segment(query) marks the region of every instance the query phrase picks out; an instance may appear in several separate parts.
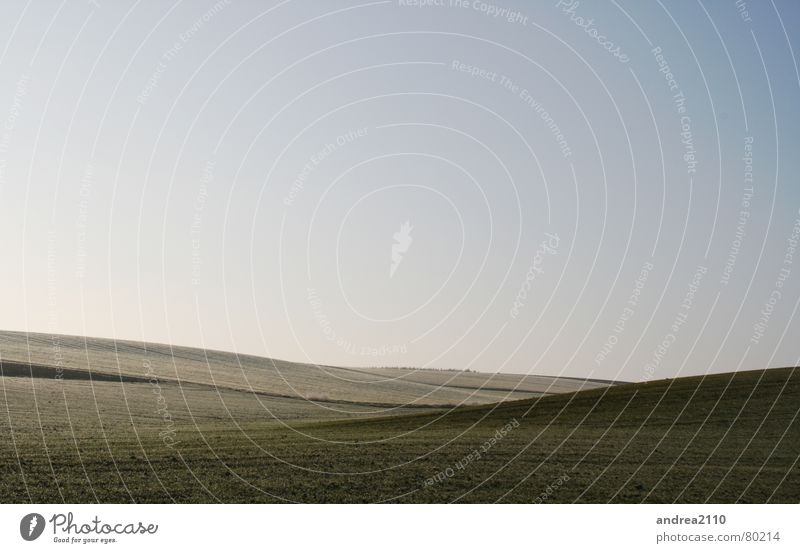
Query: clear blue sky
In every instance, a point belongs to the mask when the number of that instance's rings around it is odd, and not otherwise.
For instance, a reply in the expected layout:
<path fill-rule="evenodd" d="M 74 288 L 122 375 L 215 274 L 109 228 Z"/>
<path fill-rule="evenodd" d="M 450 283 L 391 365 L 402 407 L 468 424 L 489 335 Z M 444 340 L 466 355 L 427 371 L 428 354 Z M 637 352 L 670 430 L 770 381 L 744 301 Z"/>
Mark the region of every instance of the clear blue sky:
<path fill-rule="evenodd" d="M 795 1 L 747 2 L 742 14 L 734 2 L 427 2 L 288 1 L 286 2 L 17 2 L 0 7 L 0 198 L 1 328 L 170 342 L 328 364 L 451 367 L 634 380 L 798 363 L 800 253 L 792 254 L 793 235 L 800 231 L 798 29 L 800 8 Z"/>

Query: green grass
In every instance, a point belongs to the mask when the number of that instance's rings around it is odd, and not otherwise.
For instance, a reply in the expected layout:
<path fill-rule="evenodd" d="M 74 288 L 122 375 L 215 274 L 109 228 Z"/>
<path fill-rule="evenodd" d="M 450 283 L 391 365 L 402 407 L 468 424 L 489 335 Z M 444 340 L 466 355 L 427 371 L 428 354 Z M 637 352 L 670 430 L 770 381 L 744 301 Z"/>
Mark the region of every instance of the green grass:
<path fill-rule="evenodd" d="M 153 414 L 153 395 L 146 383 L 95 383 L 83 390 L 66 381 L 31 387 L 30 380 L 6 378 L 0 393 L 0 495 L 4 502 L 211 502 L 363 502 L 386 501 L 431 502 L 797 502 L 800 498 L 800 370 L 772 369 L 617 386 L 492 405 L 438 411 L 422 410 L 390 411 L 391 416 L 374 417 L 356 413 L 348 420 L 321 420 L 332 415 L 324 408 L 286 417 L 300 400 L 272 398 L 274 413 L 282 422 L 265 414 L 262 398 L 229 389 L 214 396 L 205 389 L 180 390 L 175 384 L 163 384 L 163 396 L 170 409 L 176 445 L 169 448 L 158 434 L 167 424 Z M 503 427 L 511 429 L 487 448 L 486 443 Z"/>

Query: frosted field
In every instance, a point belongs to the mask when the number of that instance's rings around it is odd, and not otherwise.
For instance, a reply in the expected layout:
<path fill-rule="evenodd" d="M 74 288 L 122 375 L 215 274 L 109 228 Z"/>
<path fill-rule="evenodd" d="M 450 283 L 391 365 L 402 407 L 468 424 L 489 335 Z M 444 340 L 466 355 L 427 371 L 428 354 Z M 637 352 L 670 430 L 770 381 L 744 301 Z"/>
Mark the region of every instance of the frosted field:
<path fill-rule="evenodd" d="M 174 387 L 190 406 L 193 398 L 211 396 L 222 405 L 239 394 L 245 396 L 236 400 L 252 406 L 257 411 L 270 411 L 257 406 L 276 403 L 278 399 L 303 401 L 302 409 L 288 409 L 293 415 L 308 408 L 320 417 L 322 411 L 333 409 L 334 413 L 390 413 L 400 407 L 419 408 L 435 406 L 478 405 L 602 387 L 604 382 L 565 378 L 452 371 L 377 368 L 361 369 L 304 364 L 211 350 L 90 338 L 0 332 L 0 355 L 6 377 L 34 377 L 45 381 L 60 378 L 77 397 L 90 397 L 92 386 L 99 386 L 99 381 L 121 383 L 120 402 L 128 392 L 133 397 L 157 383 L 163 388 Z"/>

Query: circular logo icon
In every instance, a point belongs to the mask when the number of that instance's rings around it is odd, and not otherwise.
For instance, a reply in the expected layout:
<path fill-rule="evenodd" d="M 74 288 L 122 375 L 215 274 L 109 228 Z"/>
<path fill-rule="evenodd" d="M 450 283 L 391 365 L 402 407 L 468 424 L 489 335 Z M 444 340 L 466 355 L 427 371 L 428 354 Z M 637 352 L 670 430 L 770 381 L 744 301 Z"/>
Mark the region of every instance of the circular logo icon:
<path fill-rule="evenodd" d="M 24 516 L 20 523 L 20 533 L 22 538 L 27 541 L 32 541 L 37 539 L 43 532 L 45 528 L 45 520 L 43 516 L 37 513 L 31 513 Z"/>

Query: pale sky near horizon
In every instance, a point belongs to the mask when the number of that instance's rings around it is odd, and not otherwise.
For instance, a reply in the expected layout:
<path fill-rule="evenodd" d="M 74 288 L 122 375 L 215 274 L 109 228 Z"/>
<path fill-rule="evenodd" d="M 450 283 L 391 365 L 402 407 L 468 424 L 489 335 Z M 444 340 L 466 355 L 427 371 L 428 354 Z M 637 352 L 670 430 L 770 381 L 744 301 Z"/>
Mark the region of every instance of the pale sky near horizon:
<path fill-rule="evenodd" d="M 800 253 L 793 251 L 800 233 L 800 77 L 797 62 L 800 5 L 792 1 L 747 2 L 744 14 L 731 2 L 486 2 L 316 1 L 99 2 L 18 2 L 0 6 L 0 218 L 2 274 L 0 328 L 166 342 L 333 365 L 438 367 L 632 380 L 799 364 Z"/>

